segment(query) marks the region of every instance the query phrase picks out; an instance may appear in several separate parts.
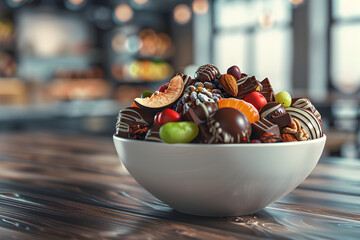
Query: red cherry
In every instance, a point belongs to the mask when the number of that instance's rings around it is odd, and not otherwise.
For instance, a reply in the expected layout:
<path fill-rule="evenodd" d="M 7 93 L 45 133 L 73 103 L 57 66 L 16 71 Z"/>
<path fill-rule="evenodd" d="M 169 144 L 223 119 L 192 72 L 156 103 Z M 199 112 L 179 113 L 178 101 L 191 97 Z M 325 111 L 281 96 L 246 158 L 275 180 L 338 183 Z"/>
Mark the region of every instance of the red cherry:
<path fill-rule="evenodd" d="M 244 97 L 243 100 L 250 103 L 259 111 L 261 108 L 263 106 L 268 103 L 266 99 L 260 92 L 254 91 Z"/>
<path fill-rule="evenodd" d="M 154 123 L 161 126 L 169 122 L 176 122 L 180 121 L 181 117 L 180 114 L 175 111 L 171 109 L 165 109 L 165 110 L 156 114 L 154 118 Z"/>
<path fill-rule="evenodd" d="M 169 84 L 170 83 L 167 83 L 162 85 L 156 90 L 160 92 L 166 92 L 164 91 L 168 88 Z"/>
<path fill-rule="evenodd" d="M 241 71 L 239 67 L 235 65 L 231 67 L 227 70 L 227 74 L 230 74 L 235 77 L 236 80 L 240 79 L 242 74 L 241 75 Z"/>

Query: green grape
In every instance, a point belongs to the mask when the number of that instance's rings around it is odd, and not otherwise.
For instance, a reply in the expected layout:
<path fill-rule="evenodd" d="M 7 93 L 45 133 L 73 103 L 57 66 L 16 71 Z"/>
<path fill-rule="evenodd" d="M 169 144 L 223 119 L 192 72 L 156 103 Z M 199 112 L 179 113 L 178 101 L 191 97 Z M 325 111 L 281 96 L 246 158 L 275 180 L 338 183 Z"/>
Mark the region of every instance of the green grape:
<path fill-rule="evenodd" d="M 194 122 L 186 121 L 182 121 L 184 122 L 171 122 L 167 123 L 160 128 L 160 132 L 159 133 L 162 140 L 167 143 L 188 143 L 195 139 L 199 132 L 198 128 Z"/>
<path fill-rule="evenodd" d="M 142 91 L 141 98 L 151 97 L 152 94 L 154 94 L 150 91 L 147 90 L 143 92 Z"/>
<path fill-rule="evenodd" d="M 292 99 L 290 94 L 289 93 L 285 91 L 282 91 L 278 93 L 275 96 L 275 101 L 282 104 L 285 108 L 287 107 L 291 107 L 290 106 L 292 102 Z"/>

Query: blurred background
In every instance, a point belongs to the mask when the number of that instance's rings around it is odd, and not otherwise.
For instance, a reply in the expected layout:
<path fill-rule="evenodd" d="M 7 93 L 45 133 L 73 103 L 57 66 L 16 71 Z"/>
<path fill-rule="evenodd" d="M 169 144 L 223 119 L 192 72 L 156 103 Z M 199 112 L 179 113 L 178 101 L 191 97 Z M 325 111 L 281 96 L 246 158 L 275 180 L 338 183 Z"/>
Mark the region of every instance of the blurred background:
<path fill-rule="evenodd" d="M 193 75 L 198 66 L 208 63 L 216 64 L 222 72 L 236 63 L 242 71 L 255 76 L 259 79 L 269 78 L 276 93 L 285 89 L 295 97 L 308 96 L 322 115 L 324 128 L 328 138 L 325 154 L 333 156 L 359 157 L 360 141 L 360 1 L 354 0 L 154 0 L 0 0 L 0 133 L 46 131 L 92 135 L 113 135 L 117 112 L 128 105 L 145 90 L 154 90 L 169 79 L 178 71 Z"/>

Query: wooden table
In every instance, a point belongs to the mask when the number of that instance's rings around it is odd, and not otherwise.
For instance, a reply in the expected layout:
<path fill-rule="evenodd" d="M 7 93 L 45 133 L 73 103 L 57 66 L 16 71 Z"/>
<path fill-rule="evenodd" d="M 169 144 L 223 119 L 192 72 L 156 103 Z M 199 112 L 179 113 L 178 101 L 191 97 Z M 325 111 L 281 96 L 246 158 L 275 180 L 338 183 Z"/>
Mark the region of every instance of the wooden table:
<path fill-rule="evenodd" d="M 30 134 L 4 134 L 0 136 L 0 239 L 207 239 L 360 239 L 360 160 L 353 159 L 323 158 L 306 181 L 291 193 L 256 214 L 245 216 L 218 218 L 195 217 L 178 213 L 152 196 L 136 183 L 119 162 L 110 136 L 106 138 L 79 136 L 59 135 L 48 133 L 34 133 Z"/>

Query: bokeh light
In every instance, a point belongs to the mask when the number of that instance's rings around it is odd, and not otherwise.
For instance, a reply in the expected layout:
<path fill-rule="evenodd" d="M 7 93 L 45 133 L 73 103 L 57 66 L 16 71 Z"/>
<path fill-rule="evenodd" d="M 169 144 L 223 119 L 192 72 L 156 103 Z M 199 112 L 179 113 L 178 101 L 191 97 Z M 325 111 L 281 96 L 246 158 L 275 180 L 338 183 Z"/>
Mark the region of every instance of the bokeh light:
<path fill-rule="evenodd" d="M 76 5 L 78 5 L 84 2 L 84 0 L 68 0 L 69 2 L 70 3 Z"/>
<path fill-rule="evenodd" d="M 192 8 L 194 12 L 194 13 L 202 15 L 200 14 L 206 14 L 208 12 L 209 8 L 209 2 L 206 0 L 194 0 L 192 4 Z"/>
<path fill-rule="evenodd" d="M 183 4 L 179 4 L 174 8 L 173 15 L 175 21 L 180 24 L 185 24 L 189 22 L 191 18 L 192 15 L 191 10 L 187 5 Z"/>
<path fill-rule="evenodd" d="M 127 38 L 125 34 L 120 33 L 116 33 L 113 37 L 111 42 L 112 48 L 115 52 L 119 53 L 123 53 L 125 50 L 125 45 Z"/>
<path fill-rule="evenodd" d="M 305 1 L 303 0 L 290 0 L 288 1 L 295 5 L 298 5 L 303 3 Z"/>
<path fill-rule="evenodd" d="M 115 18 L 119 21 L 123 23 L 127 22 L 132 19 L 133 15 L 133 11 L 131 7 L 127 4 L 121 4 L 116 7 L 114 12 L 115 16 Z"/>
<path fill-rule="evenodd" d="M 65 6 L 70 10 L 77 10 L 85 6 L 87 0 L 68 0 L 66 1 L 65 2 Z"/>
<path fill-rule="evenodd" d="M 158 33 L 158 34 L 153 30 L 148 28 L 143 30 L 139 33 L 139 36 L 142 41 L 142 46 L 140 50 L 140 54 L 144 56 L 156 56 L 165 57 L 169 55 L 170 54 L 170 50 L 172 46 L 172 41 L 169 35 L 165 33 Z"/>
<path fill-rule="evenodd" d="M 127 51 L 128 52 L 132 54 L 138 52 L 142 45 L 142 42 L 137 35 L 130 35 L 126 40 L 125 44 Z"/>
<path fill-rule="evenodd" d="M 131 78 L 143 81 L 161 81 L 166 79 L 170 77 L 173 73 L 173 69 L 170 64 L 162 61 L 157 62 L 148 60 L 141 60 L 137 61 L 134 61 L 130 64 L 129 69 L 129 71 Z"/>
<path fill-rule="evenodd" d="M 132 1 L 139 5 L 142 5 L 147 3 L 149 1 L 147 0 L 134 0 Z"/>

